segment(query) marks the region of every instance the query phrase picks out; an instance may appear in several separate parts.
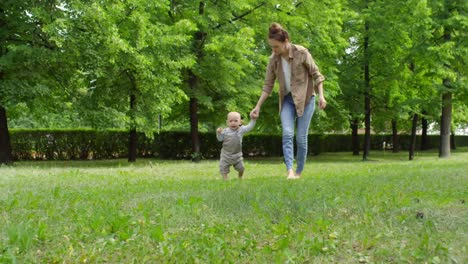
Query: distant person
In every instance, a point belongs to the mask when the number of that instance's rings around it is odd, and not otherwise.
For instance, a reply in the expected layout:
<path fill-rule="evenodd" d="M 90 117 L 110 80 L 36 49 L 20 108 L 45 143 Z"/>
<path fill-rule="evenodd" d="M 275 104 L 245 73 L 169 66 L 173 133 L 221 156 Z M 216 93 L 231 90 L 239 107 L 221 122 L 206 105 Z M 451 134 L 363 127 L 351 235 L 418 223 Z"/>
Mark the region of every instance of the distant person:
<path fill-rule="evenodd" d="M 243 162 L 242 145 L 242 139 L 244 134 L 250 131 L 254 128 L 256 122 L 256 118 L 252 118 L 247 126 L 242 126 L 242 121 L 240 113 L 236 112 L 231 112 L 227 114 L 227 119 L 226 123 L 228 127 L 226 128 L 218 128 L 216 134 L 218 141 L 223 142 L 221 151 L 220 160 L 219 166 L 220 172 L 224 180 L 227 180 L 231 164 L 238 172 L 238 177 L 241 179 L 245 170 Z"/>
<path fill-rule="evenodd" d="M 289 39 L 289 34 L 279 23 L 272 23 L 269 28 L 268 41 L 273 53 L 270 57 L 266 72 L 265 82 L 262 91 L 262 93 L 255 107 L 250 114 L 252 118 L 258 118 L 260 113 L 261 106 L 273 90 L 275 80 L 278 80 L 279 86 L 279 107 L 282 130 L 282 143 L 284 159 L 287 171 L 287 179 L 297 179 L 301 176 L 307 156 L 308 144 L 307 140 L 308 136 L 309 125 L 315 109 L 315 97 L 318 96 L 318 107 L 323 110 L 326 106 L 326 101 L 324 97 L 322 84 L 325 78 L 320 72 L 309 51 L 304 47 L 292 44 Z M 294 133 L 296 123 L 297 127 L 296 140 L 297 144 L 296 171 L 293 170 L 294 152 Z"/>

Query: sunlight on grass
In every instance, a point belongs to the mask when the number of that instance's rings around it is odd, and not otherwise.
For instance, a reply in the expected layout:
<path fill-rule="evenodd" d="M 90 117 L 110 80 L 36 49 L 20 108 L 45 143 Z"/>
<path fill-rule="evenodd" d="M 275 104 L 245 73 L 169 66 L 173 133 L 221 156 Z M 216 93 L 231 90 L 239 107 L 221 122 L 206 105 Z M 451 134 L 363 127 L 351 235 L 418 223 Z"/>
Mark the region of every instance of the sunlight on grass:
<path fill-rule="evenodd" d="M 369 162 L 363 162 L 361 157 L 342 153 L 331 153 L 310 157 L 302 179 L 295 181 L 286 181 L 284 166 L 280 158 L 246 158 L 245 180 L 238 180 L 233 170 L 229 181 L 221 181 L 216 160 L 207 160 L 197 163 L 177 161 L 143 160 L 130 164 L 123 160 L 56 162 L 18 162 L 13 167 L 0 167 L 0 263 L 167 263 L 219 263 L 223 262 L 250 263 L 425 263 L 466 263 L 467 225 L 468 214 L 466 208 L 467 190 L 468 152 L 457 151 L 448 159 L 438 159 L 435 152 L 419 152 L 414 161 L 408 161 L 406 153 L 393 153 L 373 152 Z"/>

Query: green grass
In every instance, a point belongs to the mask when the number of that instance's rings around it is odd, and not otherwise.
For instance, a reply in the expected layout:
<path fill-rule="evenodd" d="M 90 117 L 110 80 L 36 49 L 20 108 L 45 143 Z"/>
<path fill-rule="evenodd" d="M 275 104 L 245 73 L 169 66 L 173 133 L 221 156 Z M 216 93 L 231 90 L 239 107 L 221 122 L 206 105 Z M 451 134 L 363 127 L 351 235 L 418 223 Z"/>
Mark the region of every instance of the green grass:
<path fill-rule="evenodd" d="M 414 161 L 407 161 L 407 153 L 372 152 L 371 160 L 366 162 L 347 153 L 329 153 L 309 158 L 303 178 L 295 181 L 287 181 L 281 159 L 246 159 L 245 179 L 237 180 L 233 171 L 228 182 L 220 180 L 217 161 L 203 161 L 197 164 L 186 161 L 139 160 L 135 165 L 122 160 L 87 162 L 17 162 L 14 167 L 0 167 L 0 263 L 467 263 L 467 244 L 468 152 L 464 149 L 455 152 L 450 159 L 438 159 L 436 152 L 419 152 Z"/>

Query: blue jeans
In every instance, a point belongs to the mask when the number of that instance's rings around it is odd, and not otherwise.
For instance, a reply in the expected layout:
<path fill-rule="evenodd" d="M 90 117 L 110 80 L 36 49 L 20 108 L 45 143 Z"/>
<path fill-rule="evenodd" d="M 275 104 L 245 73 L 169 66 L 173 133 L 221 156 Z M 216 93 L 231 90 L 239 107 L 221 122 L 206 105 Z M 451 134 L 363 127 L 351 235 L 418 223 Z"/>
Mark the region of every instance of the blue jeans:
<path fill-rule="evenodd" d="M 296 173 L 301 173 L 303 170 L 307 155 L 308 143 L 308 133 L 309 127 L 315 108 L 315 97 L 312 97 L 308 104 L 305 107 L 303 115 L 299 118 L 297 115 L 293 99 L 290 93 L 284 99 L 280 114 L 282 126 L 282 143 L 284 159 L 287 170 L 293 169 L 294 151 L 294 132 L 296 120 L 297 120 L 297 133 L 296 137 L 297 149 L 297 159 L 296 157 L 297 164 Z"/>

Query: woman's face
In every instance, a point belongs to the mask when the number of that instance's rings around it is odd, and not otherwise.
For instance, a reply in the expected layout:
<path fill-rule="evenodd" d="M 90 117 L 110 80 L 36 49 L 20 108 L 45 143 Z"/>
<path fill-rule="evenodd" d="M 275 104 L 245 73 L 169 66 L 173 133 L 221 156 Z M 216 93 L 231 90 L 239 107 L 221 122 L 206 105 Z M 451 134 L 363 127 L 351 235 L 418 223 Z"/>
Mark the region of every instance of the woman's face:
<path fill-rule="evenodd" d="M 286 38 L 285 42 L 283 42 L 273 39 L 268 39 L 268 42 L 274 54 L 277 55 L 285 54 L 287 51 L 287 47 L 288 41 Z"/>

